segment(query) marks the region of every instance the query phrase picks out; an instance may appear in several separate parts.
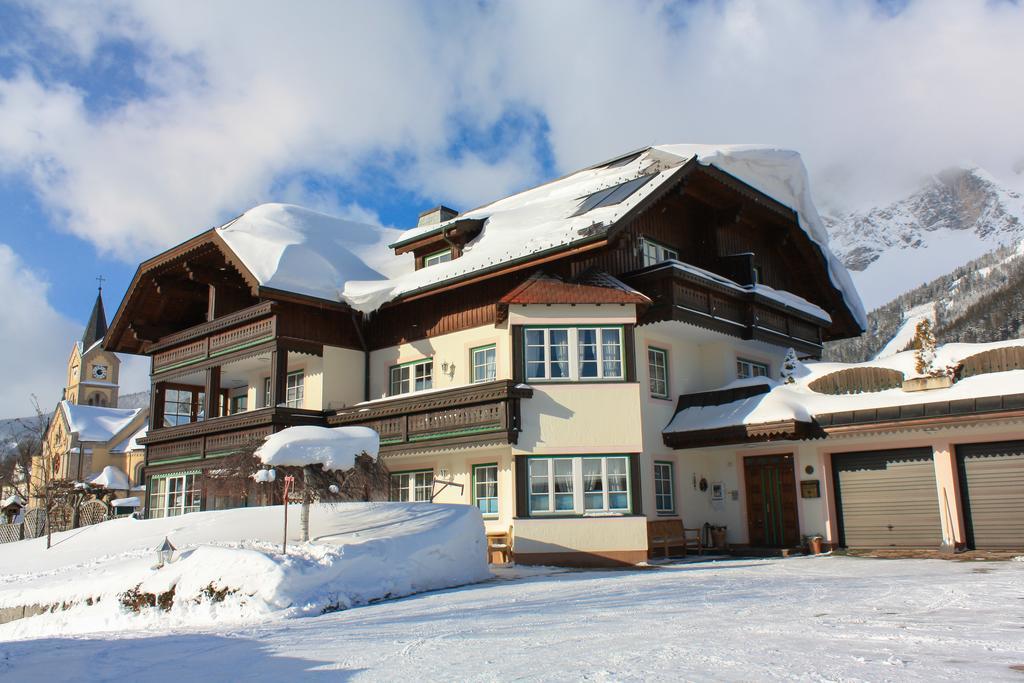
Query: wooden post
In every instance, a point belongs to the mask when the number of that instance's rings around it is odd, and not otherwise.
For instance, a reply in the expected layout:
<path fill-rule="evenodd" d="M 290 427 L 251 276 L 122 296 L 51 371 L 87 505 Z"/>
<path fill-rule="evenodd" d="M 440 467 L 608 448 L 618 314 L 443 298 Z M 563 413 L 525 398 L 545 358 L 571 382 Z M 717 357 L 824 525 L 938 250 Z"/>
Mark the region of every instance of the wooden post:
<path fill-rule="evenodd" d="M 271 405 L 276 406 L 285 402 L 288 369 L 287 364 L 287 358 L 288 350 L 278 346 L 271 353 Z"/>
<path fill-rule="evenodd" d="M 221 373 L 221 368 L 218 366 L 206 369 L 204 405 L 205 417 L 208 419 L 219 417 L 219 413 L 221 393 L 220 387 Z"/>

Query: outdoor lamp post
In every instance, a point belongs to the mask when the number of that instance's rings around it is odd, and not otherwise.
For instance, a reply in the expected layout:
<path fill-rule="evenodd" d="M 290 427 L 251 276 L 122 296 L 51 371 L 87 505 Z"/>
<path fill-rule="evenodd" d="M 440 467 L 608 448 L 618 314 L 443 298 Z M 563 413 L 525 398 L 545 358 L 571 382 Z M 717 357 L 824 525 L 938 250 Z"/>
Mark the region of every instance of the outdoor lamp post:
<path fill-rule="evenodd" d="M 170 542 L 166 536 L 163 542 L 156 550 L 157 552 L 157 568 L 163 567 L 166 564 L 173 562 L 173 554 L 176 549 Z"/>

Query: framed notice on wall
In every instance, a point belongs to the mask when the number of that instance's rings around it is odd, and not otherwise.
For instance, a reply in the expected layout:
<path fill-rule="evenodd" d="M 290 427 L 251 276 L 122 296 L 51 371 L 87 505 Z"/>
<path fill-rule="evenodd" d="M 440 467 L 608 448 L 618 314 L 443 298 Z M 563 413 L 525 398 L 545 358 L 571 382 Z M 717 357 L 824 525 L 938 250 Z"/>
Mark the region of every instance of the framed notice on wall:
<path fill-rule="evenodd" d="M 806 499 L 809 498 L 820 498 L 820 480 L 801 480 L 801 497 Z"/>

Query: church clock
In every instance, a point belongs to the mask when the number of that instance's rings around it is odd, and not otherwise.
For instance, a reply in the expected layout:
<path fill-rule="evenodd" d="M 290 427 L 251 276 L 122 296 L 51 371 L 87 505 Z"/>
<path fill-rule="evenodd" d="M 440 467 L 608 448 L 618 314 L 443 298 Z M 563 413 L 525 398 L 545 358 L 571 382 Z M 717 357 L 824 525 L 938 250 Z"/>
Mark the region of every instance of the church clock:
<path fill-rule="evenodd" d="M 108 369 L 106 365 L 94 365 L 92 368 L 92 377 L 95 379 L 103 380 L 108 378 Z"/>

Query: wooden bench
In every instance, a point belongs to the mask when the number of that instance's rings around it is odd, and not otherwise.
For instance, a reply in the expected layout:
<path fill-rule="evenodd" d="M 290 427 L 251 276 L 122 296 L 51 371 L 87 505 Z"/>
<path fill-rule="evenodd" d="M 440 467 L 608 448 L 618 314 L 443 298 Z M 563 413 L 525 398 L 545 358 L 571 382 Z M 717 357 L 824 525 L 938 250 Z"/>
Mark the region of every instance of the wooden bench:
<path fill-rule="evenodd" d="M 507 532 L 503 531 L 499 532 L 490 532 L 486 534 L 487 546 L 487 555 L 488 563 L 494 563 L 493 558 L 497 555 L 501 560 L 501 564 L 510 564 L 513 560 L 513 541 L 512 528 L 510 527 Z"/>
<path fill-rule="evenodd" d="M 678 518 L 666 519 L 650 520 L 647 525 L 648 535 L 649 553 L 653 556 L 655 549 L 662 549 L 665 558 L 669 557 L 670 548 L 682 548 L 684 557 L 690 549 L 696 550 L 697 554 L 702 555 L 701 528 L 685 528 L 682 520 Z"/>

